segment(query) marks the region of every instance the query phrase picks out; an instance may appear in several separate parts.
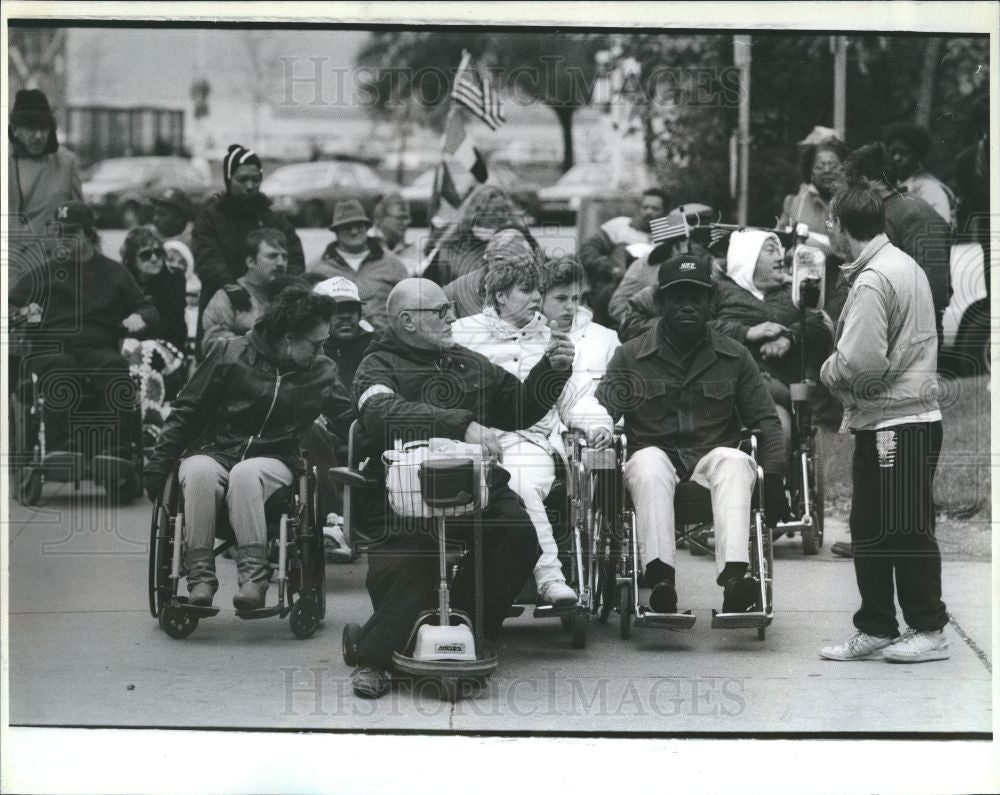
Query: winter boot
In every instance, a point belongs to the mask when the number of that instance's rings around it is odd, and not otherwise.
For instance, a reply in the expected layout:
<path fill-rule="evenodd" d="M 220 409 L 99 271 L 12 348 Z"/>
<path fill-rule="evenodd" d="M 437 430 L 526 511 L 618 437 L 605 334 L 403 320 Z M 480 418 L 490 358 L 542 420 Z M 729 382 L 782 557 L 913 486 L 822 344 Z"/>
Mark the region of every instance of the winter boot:
<path fill-rule="evenodd" d="M 246 545 L 237 548 L 237 567 L 239 586 L 239 591 L 233 598 L 234 607 L 239 611 L 257 610 L 263 607 L 270 577 L 270 568 L 268 564 L 266 545 Z"/>
<path fill-rule="evenodd" d="M 195 606 L 210 607 L 215 593 L 218 587 L 213 550 L 209 548 L 195 548 L 186 551 L 184 563 L 187 573 L 186 577 L 189 594 L 189 604 Z"/>

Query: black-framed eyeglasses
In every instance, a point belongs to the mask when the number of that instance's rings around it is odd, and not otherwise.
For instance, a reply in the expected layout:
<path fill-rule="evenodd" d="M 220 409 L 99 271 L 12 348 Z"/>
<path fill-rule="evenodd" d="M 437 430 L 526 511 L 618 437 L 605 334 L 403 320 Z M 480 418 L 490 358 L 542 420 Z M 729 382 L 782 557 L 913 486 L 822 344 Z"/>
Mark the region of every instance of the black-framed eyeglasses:
<path fill-rule="evenodd" d="M 407 308 L 401 309 L 400 312 L 436 312 L 439 318 L 444 319 L 448 317 L 449 312 L 454 310 L 456 305 L 455 302 L 448 302 L 437 307 Z"/>
<path fill-rule="evenodd" d="M 319 352 L 323 347 L 327 340 L 327 337 L 319 340 L 313 340 L 307 337 L 303 337 L 302 340 L 310 344 L 312 348 L 312 352 L 315 354 Z"/>
<path fill-rule="evenodd" d="M 161 247 L 142 248 L 137 252 L 137 256 L 140 261 L 150 261 L 154 259 L 165 259 L 166 255 L 165 250 Z"/>

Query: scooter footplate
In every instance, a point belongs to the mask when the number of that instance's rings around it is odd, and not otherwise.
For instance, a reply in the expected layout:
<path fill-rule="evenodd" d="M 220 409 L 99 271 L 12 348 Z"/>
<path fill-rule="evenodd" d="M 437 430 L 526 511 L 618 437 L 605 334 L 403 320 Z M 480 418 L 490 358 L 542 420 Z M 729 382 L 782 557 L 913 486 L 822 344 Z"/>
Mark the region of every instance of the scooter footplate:
<path fill-rule="evenodd" d="M 567 615 L 571 615 L 584 608 L 578 603 L 553 604 L 535 605 L 533 613 L 533 617 L 537 619 L 556 618 Z"/>
<path fill-rule="evenodd" d="M 236 616 L 241 619 L 248 620 L 267 618 L 283 614 L 280 606 L 273 607 L 268 607 L 252 610 L 236 611 Z"/>
<path fill-rule="evenodd" d="M 419 660 L 393 652 L 393 664 L 398 672 L 414 677 L 450 677 L 464 679 L 475 679 L 491 675 L 497 667 L 498 661 L 495 655 L 482 659 L 463 661 L 441 660 Z"/>

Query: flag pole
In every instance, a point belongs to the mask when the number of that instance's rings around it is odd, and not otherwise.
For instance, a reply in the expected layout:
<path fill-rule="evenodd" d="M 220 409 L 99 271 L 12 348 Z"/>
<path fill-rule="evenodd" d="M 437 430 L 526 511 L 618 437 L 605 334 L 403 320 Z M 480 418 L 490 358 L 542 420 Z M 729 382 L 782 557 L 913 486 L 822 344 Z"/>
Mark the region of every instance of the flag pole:
<path fill-rule="evenodd" d="M 441 140 L 441 157 L 435 172 L 431 201 L 428 207 L 428 229 L 430 234 L 433 227 L 432 220 L 437 211 L 440 201 L 443 184 L 447 136 L 453 116 L 456 111 L 454 103 L 449 93 L 449 108 Z M 467 49 L 463 49 L 461 60 L 452 85 L 458 85 L 464 74 L 468 70 L 471 59 L 471 54 Z M 421 275 L 434 260 L 440 248 L 440 239 L 433 249 L 420 263 L 417 275 Z"/>

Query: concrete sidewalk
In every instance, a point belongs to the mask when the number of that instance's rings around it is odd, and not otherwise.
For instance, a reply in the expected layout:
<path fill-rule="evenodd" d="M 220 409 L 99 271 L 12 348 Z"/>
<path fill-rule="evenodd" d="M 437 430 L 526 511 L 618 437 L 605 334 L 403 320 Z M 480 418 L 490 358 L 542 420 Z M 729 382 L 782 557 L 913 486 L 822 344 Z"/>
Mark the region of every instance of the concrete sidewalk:
<path fill-rule="evenodd" d="M 820 660 L 817 649 L 848 636 L 857 599 L 852 562 L 831 556 L 829 545 L 847 534 L 843 522 L 829 521 L 825 547 L 817 557 L 803 557 L 798 539 L 779 539 L 775 551 L 775 620 L 762 643 L 753 630 L 711 630 L 711 609 L 722 603 L 712 560 L 679 553 L 677 582 L 682 609 L 692 608 L 699 620 L 687 634 L 637 627 L 629 641 L 620 641 L 615 614 L 606 625 L 592 623 L 586 650 L 574 650 L 558 621 L 536 621 L 527 614 L 506 624 L 499 669 L 485 690 L 454 705 L 438 700 L 429 690 L 400 683 L 390 696 L 376 702 L 354 699 L 339 647 L 344 622 L 366 620 L 371 608 L 364 588 L 365 562 L 328 566 L 328 617 L 312 640 L 297 641 L 285 620 L 239 621 L 229 608 L 236 576 L 232 561 L 220 560 L 220 616 L 203 622 L 188 640 L 172 641 L 159 630 L 147 609 L 146 578 L 149 505 L 142 502 L 113 513 L 88 492 L 70 498 L 67 486 L 46 486 L 45 509 L 36 512 L 11 504 L 10 547 L 10 716 L 14 725 L 146 726 L 493 732 L 708 733 L 813 732 L 989 732 L 991 728 L 991 675 L 985 655 L 991 647 L 990 565 L 988 560 L 944 560 L 944 597 L 959 628 L 949 627 L 950 660 L 911 666 L 875 661 L 839 663 Z"/>

